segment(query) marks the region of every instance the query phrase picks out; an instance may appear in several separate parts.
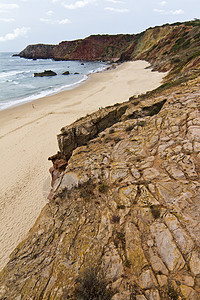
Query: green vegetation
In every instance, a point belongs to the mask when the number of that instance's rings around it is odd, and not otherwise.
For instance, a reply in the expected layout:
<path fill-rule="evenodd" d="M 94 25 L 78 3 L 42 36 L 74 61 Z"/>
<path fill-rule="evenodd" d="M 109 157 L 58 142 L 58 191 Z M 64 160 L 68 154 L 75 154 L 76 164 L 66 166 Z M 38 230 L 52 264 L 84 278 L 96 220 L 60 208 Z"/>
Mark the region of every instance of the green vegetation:
<path fill-rule="evenodd" d="M 174 288 L 171 283 L 169 283 L 168 288 L 168 293 L 169 299 L 176 300 L 180 299 L 179 298 L 179 295 L 178 294 Z"/>
<path fill-rule="evenodd" d="M 111 222 L 114 223 L 119 223 L 120 219 L 121 218 L 117 215 L 113 215 L 111 219 Z"/>
<path fill-rule="evenodd" d="M 76 284 L 74 295 L 76 298 L 74 299 L 87 300 L 107 300 L 111 299 L 114 294 L 112 290 L 107 289 L 107 283 L 105 279 L 105 274 L 101 273 L 103 272 L 98 272 L 97 269 L 93 268 L 88 268 L 82 274 L 81 273 L 77 279 Z"/>
<path fill-rule="evenodd" d="M 126 132 L 130 132 L 134 127 L 133 125 L 130 125 L 126 127 L 125 130 Z"/>
<path fill-rule="evenodd" d="M 113 128 L 112 127 L 109 131 L 109 134 L 113 134 L 115 132 Z"/>
<path fill-rule="evenodd" d="M 160 209 L 161 208 L 157 205 L 151 205 L 150 207 L 151 213 L 154 218 L 154 219 L 158 219 L 160 216 L 160 212 L 161 214 Z"/>
<path fill-rule="evenodd" d="M 102 193 L 106 193 L 108 190 L 108 186 L 103 182 L 102 182 L 99 187 L 99 192 Z"/>
<path fill-rule="evenodd" d="M 94 184 L 90 179 L 89 181 L 80 185 L 79 185 L 78 189 L 80 190 L 80 197 L 87 201 L 91 199 L 92 197 L 93 199 L 94 194 L 94 190 L 96 186 L 96 184 Z"/>

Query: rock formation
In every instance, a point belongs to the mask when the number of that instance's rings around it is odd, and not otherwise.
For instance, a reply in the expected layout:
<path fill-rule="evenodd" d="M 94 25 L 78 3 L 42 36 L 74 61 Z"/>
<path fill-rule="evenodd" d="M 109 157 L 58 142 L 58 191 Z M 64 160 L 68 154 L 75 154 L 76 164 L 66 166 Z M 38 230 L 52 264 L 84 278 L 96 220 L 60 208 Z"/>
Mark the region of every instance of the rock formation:
<path fill-rule="evenodd" d="M 199 73 L 200 65 L 199 58 L 196 54 L 180 67 L 179 73 L 172 69 L 163 85 L 156 90 L 136 98 L 132 97 L 125 103 L 102 109 L 63 128 L 58 136 L 59 152 L 50 158 L 53 162 L 52 175 L 52 188 L 49 198 L 49 202 L 42 211 L 36 223 L 26 238 L 11 254 L 9 262 L 0 274 L 0 299 L 110 299 L 114 300 L 131 299 L 141 300 L 168 299 L 200 299 L 200 124 L 200 78 Z M 161 55 L 154 63 L 163 68 L 164 64 Z"/>
<path fill-rule="evenodd" d="M 181 23 L 176 23 L 171 25 L 167 24 L 148 29 L 140 34 L 132 35 L 125 34 L 113 35 L 93 35 L 83 39 L 72 41 L 64 41 L 57 45 L 46 45 L 40 44 L 27 46 L 25 49 L 18 54 L 21 57 L 34 59 L 39 58 L 51 58 L 55 60 L 84 60 L 89 61 L 93 60 L 116 61 L 143 59 L 151 63 L 155 70 L 164 71 L 174 70 L 174 74 L 189 71 L 191 66 L 193 66 L 198 63 L 200 37 L 200 20 Z"/>
<path fill-rule="evenodd" d="M 41 77 L 52 76 L 56 76 L 57 75 L 54 71 L 50 70 L 45 70 L 45 71 L 38 73 L 34 73 L 34 77 Z"/>

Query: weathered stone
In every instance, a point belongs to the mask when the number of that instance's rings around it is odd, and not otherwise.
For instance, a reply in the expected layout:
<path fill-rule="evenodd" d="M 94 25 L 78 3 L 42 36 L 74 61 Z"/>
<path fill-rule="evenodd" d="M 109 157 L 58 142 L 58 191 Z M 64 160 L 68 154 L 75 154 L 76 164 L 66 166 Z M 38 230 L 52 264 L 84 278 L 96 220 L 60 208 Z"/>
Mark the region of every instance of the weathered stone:
<path fill-rule="evenodd" d="M 180 289 L 182 294 L 185 300 L 186 299 L 199 300 L 199 298 L 197 294 L 194 289 L 185 285 L 180 285 Z"/>
<path fill-rule="evenodd" d="M 150 291 L 146 291 L 145 294 L 148 300 L 160 300 L 161 299 L 159 293 L 160 292 L 156 289 L 151 289 Z"/>
<path fill-rule="evenodd" d="M 148 168 L 144 170 L 143 175 L 144 179 L 148 181 L 150 181 L 154 179 L 158 179 L 160 175 L 160 172 L 155 168 Z"/>
<path fill-rule="evenodd" d="M 150 258 L 150 262 L 152 267 L 155 273 L 156 272 L 161 272 L 163 274 L 168 275 L 168 271 L 162 260 L 157 256 L 155 255 L 151 249 L 149 250 Z"/>
<path fill-rule="evenodd" d="M 135 179 L 139 179 L 141 176 L 138 170 L 134 167 L 132 167 L 131 170 L 131 172 L 133 176 Z"/>
<path fill-rule="evenodd" d="M 105 248 L 105 253 L 102 259 L 102 269 L 105 270 L 105 274 L 106 278 L 109 282 L 109 280 L 115 281 L 122 276 L 123 272 L 123 268 L 122 261 L 115 247 L 114 248 L 114 244 L 111 244 L 106 250 Z"/>
<path fill-rule="evenodd" d="M 200 256 L 198 252 L 194 251 L 192 254 L 191 258 L 189 263 L 191 271 L 192 271 L 195 276 L 200 274 Z"/>
<path fill-rule="evenodd" d="M 139 274 L 140 274 L 143 268 L 148 265 L 148 262 L 145 256 L 142 248 L 141 241 L 137 227 L 133 224 L 131 223 L 127 223 L 126 226 L 126 233 L 125 231 L 126 237 L 126 249 L 128 261 L 130 261 L 130 266 L 133 273 L 138 275 Z"/>
<path fill-rule="evenodd" d="M 136 300 L 146 300 L 146 297 L 143 295 L 136 295 Z"/>
<path fill-rule="evenodd" d="M 185 262 L 180 252 L 176 246 L 174 242 L 171 234 L 165 225 L 161 223 L 155 223 L 150 228 L 153 235 L 156 241 L 158 251 L 162 259 L 165 263 L 170 271 L 174 271 L 179 270 L 183 268 L 185 264 Z"/>
<path fill-rule="evenodd" d="M 176 277 L 179 282 L 180 280 L 181 284 L 182 284 L 184 285 L 193 287 L 194 285 L 194 278 L 190 276 L 186 275 L 182 274 L 184 275 L 181 275 Z"/>
<path fill-rule="evenodd" d="M 157 275 L 157 279 L 160 286 L 161 287 L 169 285 L 168 284 L 168 277 L 165 275 Z"/>
<path fill-rule="evenodd" d="M 183 229 L 175 216 L 171 214 L 167 214 L 166 216 L 165 214 L 164 220 L 166 224 L 171 232 L 174 238 L 174 239 L 178 246 L 181 250 L 183 254 L 187 254 L 191 252 L 194 246 L 194 244 L 191 238 Z"/>
<path fill-rule="evenodd" d="M 142 289 L 150 289 L 156 286 L 157 284 L 156 278 L 154 276 L 151 270 L 146 270 L 148 271 L 144 271 L 140 276 L 138 280 L 138 283 Z"/>

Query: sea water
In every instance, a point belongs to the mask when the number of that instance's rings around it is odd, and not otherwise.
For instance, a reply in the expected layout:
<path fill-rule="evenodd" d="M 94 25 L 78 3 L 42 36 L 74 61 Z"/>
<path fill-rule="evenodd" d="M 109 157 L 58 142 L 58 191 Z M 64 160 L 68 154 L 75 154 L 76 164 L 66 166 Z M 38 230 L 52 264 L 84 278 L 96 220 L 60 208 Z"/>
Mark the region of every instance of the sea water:
<path fill-rule="evenodd" d="M 107 67 L 107 64 L 102 62 L 91 62 L 71 61 L 54 61 L 50 59 L 44 59 L 32 60 L 11 56 L 15 53 L 0 53 L 0 110 L 1 110 L 25 103 L 45 96 L 57 93 L 64 90 L 71 89 L 82 83 L 87 79 L 89 74 L 96 72 L 101 71 Z M 34 73 L 42 72 L 45 70 L 51 70 L 57 73 L 57 76 L 45 77 L 34 77 Z M 64 71 L 69 71 L 70 75 L 62 75 Z"/>

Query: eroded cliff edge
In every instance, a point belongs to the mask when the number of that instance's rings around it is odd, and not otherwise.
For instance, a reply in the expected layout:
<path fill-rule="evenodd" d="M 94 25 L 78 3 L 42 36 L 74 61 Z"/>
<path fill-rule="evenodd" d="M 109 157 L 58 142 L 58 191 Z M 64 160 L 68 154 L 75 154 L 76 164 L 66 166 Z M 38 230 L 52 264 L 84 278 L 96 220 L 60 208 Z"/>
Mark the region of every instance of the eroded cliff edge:
<path fill-rule="evenodd" d="M 35 225 L 31 230 L 27 239 L 20 244 L 11 255 L 9 262 L 0 275 L 0 299 L 90 299 L 83 296 L 85 292 L 100 295 L 100 299 L 176 299 L 199 299 L 200 291 L 200 216 L 199 196 L 200 184 L 199 180 L 200 164 L 200 78 L 198 77 L 180 85 L 135 99 L 131 99 L 126 103 L 103 109 L 62 129 L 59 137 L 60 153 L 52 158 L 54 162 L 54 183 L 49 203 L 44 208 Z M 74 145 L 70 150 L 67 145 Z"/>
<path fill-rule="evenodd" d="M 53 176 L 53 185 L 49 200 L 27 238 L 11 254 L 9 262 L 0 274 L 0 299 L 135 299 L 139 300 L 170 299 L 200 299 L 200 204 L 200 95 L 199 56 L 195 56 L 196 63 L 188 66 L 188 72 L 184 74 L 180 71 L 172 81 L 168 81 L 159 89 L 137 98 L 132 97 L 125 103 L 106 108 L 79 120 L 69 126 L 62 128 L 58 139 L 60 152 L 52 157 L 54 167 L 51 171 Z M 170 72 L 167 78 L 172 78 Z"/>

